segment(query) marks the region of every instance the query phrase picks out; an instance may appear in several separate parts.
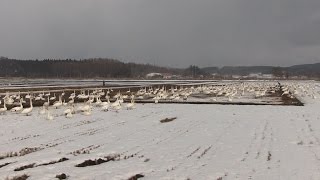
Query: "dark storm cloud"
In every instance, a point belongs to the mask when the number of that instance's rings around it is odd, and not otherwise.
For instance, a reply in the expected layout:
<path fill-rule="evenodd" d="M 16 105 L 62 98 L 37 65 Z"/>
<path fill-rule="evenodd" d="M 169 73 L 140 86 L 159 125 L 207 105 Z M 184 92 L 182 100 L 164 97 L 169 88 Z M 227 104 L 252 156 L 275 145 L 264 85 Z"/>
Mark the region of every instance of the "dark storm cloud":
<path fill-rule="evenodd" d="M 320 0 L 314 0 L 177 0 L 41 0 L 1 0 L 0 5 L 0 56 L 5 56 L 24 59 L 33 58 L 72 58 L 109 57 L 130 61 L 168 66 L 183 67 L 193 64 L 204 66 L 242 65 L 288 65 L 304 63 L 311 63 L 319 61 L 320 35 Z"/>

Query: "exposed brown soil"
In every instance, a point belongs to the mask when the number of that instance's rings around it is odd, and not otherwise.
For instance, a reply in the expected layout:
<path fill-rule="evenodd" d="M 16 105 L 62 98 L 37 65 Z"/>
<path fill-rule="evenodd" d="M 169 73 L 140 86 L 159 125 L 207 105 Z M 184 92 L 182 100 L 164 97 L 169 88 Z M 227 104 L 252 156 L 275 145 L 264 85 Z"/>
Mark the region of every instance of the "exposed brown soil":
<path fill-rule="evenodd" d="M 142 174 L 136 174 L 128 178 L 128 180 L 137 180 L 141 178 L 146 177 Z"/>
<path fill-rule="evenodd" d="M 67 175 L 65 173 L 61 173 L 63 174 L 56 175 L 56 178 L 60 179 L 58 180 L 67 179 Z"/>
<path fill-rule="evenodd" d="M 38 164 L 38 165 L 35 163 L 30 164 L 19 167 L 14 169 L 14 171 L 21 171 L 27 169 L 34 168 L 40 166 L 45 166 L 54 164 L 62 162 L 69 160 L 69 159 L 64 157 L 56 161 L 51 161 L 47 163 Z"/>
<path fill-rule="evenodd" d="M 75 165 L 75 167 L 82 167 L 93 166 L 97 165 L 111 161 L 115 161 L 120 160 L 120 155 L 118 154 L 114 155 L 110 155 L 105 157 L 106 158 L 101 158 L 93 160 L 89 159 L 90 160 L 85 160 L 85 161 L 79 164 Z"/>
<path fill-rule="evenodd" d="M 64 157 L 56 161 L 51 161 L 47 163 L 43 163 L 38 165 L 36 165 L 36 167 L 41 166 L 45 166 L 54 164 L 62 162 L 69 160 L 70 159 Z"/>
<path fill-rule="evenodd" d="M 31 176 L 29 176 L 25 174 L 18 176 L 11 177 L 13 178 L 8 178 L 8 177 L 4 179 L 7 180 L 25 180 L 29 178 Z"/>
<path fill-rule="evenodd" d="M 161 123 L 165 123 L 173 121 L 177 119 L 177 117 L 172 117 L 174 118 L 167 118 L 160 120 Z"/>
<path fill-rule="evenodd" d="M 10 163 L 8 163 L 0 164 L 0 168 L 4 167 L 12 163 L 11 161 Z"/>
<path fill-rule="evenodd" d="M 35 163 L 31 163 L 33 164 L 30 164 L 16 168 L 15 167 L 14 171 L 20 171 L 31 168 L 35 167 Z"/>
<path fill-rule="evenodd" d="M 270 161 L 272 156 L 271 152 L 269 150 L 268 153 L 267 161 Z"/>

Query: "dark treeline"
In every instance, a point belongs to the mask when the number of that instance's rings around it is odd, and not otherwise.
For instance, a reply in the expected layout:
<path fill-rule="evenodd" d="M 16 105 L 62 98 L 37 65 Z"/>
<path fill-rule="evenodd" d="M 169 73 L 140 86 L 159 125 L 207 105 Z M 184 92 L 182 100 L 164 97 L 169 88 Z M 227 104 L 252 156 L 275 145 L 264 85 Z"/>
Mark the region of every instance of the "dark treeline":
<path fill-rule="evenodd" d="M 120 61 L 113 59 L 100 58 L 80 60 L 73 60 L 69 59 L 63 60 L 50 59 L 40 60 L 22 60 L 10 59 L 2 57 L 0 60 L 0 77 L 18 77 L 41 78 L 95 78 L 99 77 L 110 78 L 135 78 L 144 77 L 148 73 L 154 72 L 165 73 L 170 73 L 179 74 L 181 70 L 155 66 L 148 64 L 124 63 Z"/>

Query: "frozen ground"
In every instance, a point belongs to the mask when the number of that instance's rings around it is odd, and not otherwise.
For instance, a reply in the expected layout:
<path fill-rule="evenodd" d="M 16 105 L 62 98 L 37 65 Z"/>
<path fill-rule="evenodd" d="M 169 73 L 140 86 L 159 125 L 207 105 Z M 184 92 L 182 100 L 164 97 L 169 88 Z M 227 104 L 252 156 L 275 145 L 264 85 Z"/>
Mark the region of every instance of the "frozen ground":
<path fill-rule="evenodd" d="M 98 109 L 94 109 L 92 116 L 85 116 L 77 114 L 71 120 L 59 115 L 61 110 L 52 112 L 57 116 L 51 122 L 34 112 L 32 116 L 25 117 L 19 114 L 8 113 L 0 116 L 0 155 L 6 158 L 0 160 L 0 179 L 17 175 L 25 174 L 30 175 L 29 179 L 53 179 L 57 174 L 66 173 L 70 179 L 127 179 L 136 174 L 144 174 L 143 179 L 214 179 L 267 179 L 320 179 L 320 115 L 319 84 L 312 82 L 287 82 L 288 86 L 300 85 L 298 97 L 306 103 L 304 107 L 296 106 L 258 106 L 165 104 L 138 104 L 134 110 L 122 110 L 118 113 L 110 111 L 102 112 Z M 115 160 L 92 166 L 80 167 L 75 167 L 88 159 L 94 160 L 100 158 L 104 160 L 113 155 L 118 155 Z M 19 171 L 13 169 L 34 163 L 34 167 Z M 53 161 L 57 161 L 63 157 L 69 160 L 48 165 L 39 165 Z M 174 117 L 178 118 L 168 123 L 160 123 L 160 120 Z M 9 152 L 20 152 L 20 156 L 6 157 Z M 25 148 L 36 148 L 28 154 L 21 152 Z M 312 93 L 318 97 L 311 96 Z"/>

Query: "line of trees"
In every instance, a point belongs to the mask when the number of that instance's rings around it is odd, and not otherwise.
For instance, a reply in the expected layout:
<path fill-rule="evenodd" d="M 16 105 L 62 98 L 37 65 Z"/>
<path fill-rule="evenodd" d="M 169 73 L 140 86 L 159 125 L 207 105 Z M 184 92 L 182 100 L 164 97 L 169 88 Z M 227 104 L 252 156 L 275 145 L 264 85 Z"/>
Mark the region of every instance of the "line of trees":
<path fill-rule="evenodd" d="M 124 63 L 114 59 L 99 58 L 80 60 L 65 59 L 65 60 L 50 59 L 40 60 L 23 60 L 9 59 L 4 57 L 0 57 L 0 77 L 19 77 L 42 78 L 95 78 L 99 77 L 110 78 L 135 78 L 144 77 L 148 73 L 154 72 L 165 73 L 180 73 L 179 69 L 174 69 L 156 66 L 148 64 Z"/>

